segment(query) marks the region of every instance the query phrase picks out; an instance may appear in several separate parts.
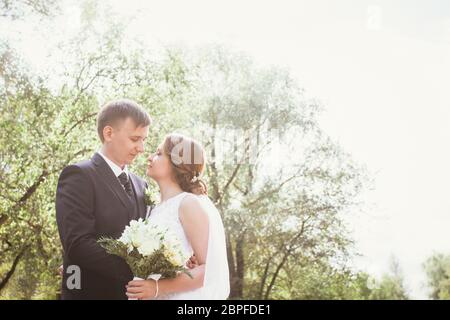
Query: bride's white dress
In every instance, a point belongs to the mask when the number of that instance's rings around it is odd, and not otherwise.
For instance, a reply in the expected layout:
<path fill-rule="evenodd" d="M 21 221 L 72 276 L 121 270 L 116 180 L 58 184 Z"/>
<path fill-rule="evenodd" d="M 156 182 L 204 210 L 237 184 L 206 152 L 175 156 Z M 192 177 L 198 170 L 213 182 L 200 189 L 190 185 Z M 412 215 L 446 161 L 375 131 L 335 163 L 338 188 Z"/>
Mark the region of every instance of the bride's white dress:
<path fill-rule="evenodd" d="M 205 267 L 204 286 L 198 289 L 174 294 L 162 297 L 160 299 L 183 300 L 212 299 L 227 299 L 230 290 L 229 283 L 229 274 L 226 249 L 225 235 L 223 225 L 220 214 L 210 199 L 206 196 L 197 196 L 187 192 L 183 192 L 157 205 L 151 212 L 148 219 L 169 229 L 177 235 L 187 256 L 192 256 L 193 252 L 192 248 L 187 238 L 179 218 L 179 209 L 181 201 L 188 195 L 197 197 L 208 215 L 209 223 L 209 230 L 208 249 Z"/>

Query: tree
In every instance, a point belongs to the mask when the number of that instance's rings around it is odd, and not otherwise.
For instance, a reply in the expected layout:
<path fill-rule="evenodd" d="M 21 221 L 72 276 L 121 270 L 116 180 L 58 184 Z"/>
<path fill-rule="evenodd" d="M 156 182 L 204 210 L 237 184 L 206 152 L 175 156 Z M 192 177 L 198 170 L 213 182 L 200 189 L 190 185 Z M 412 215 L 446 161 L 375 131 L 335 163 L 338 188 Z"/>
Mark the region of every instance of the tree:
<path fill-rule="evenodd" d="M 372 291 L 370 295 L 370 299 L 379 300 L 406 300 L 410 298 L 405 287 L 402 272 L 400 268 L 398 260 L 394 257 L 391 257 L 390 266 L 390 272 L 382 276 L 380 281 L 372 280 Z"/>
<path fill-rule="evenodd" d="M 64 166 L 90 156 L 99 147 L 94 124 L 99 105 L 109 99 L 127 97 L 136 100 L 148 110 L 153 119 L 148 145 L 154 149 L 166 134 L 175 131 L 192 135 L 202 141 L 209 155 L 206 176 L 211 198 L 217 206 L 224 220 L 232 290 L 231 298 L 285 299 L 293 298 L 364 299 L 370 296 L 366 274 L 349 272 L 347 265 L 352 253 L 352 240 L 346 229 L 343 216 L 359 205 L 358 196 L 364 187 L 367 178 L 363 167 L 353 161 L 346 152 L 320 129 L 317 119 L 321 106 L 316 101 L 307 99 L 298 83 L 286 69 L 257 66 L 250 57 L 218 46 L 192 50 L 170 47 L 162 47 L 162 53 L 153 55 L 148 48 L 132 47 L 123 35 L 124 24 L 105 7 L 94 1 L 83 1 L 81 5 L 83 19 L 80 32 L 59 45 L 64 60 L 54 59 L 60 73 L 47 72 L 45 76 L 33 74 L 10 45 L 2 43 L 0 47 L 0 189 L 0 296 L 8 298 L 55 298 L 60 283 L 54 271 L 61 262 L 62 253 L 55 221 L 54 200 L 58 175 Z M 145 171 L 145 158 L 141 156 L 132 169 L 143 176 Z M 97 29 L 97 24 L 109 26 L 106 30 Z"/>
<path fill-rule="evenodd" d="M 55 270 L 61 263 L 62 254 L 55 219 L 54 200 L 58 175 L 66 165 L 91 156 L 98 146 L 98 140 L 95 128 L 95 117 L 100 105 L 110 98 L 126 96 L 139 101 L 150 110 L 156 109 L 160 115 L 166 113 L 171 101 L 176 101 L 183 86 L 182 72 L 178 69 L 176 57 L 170 57 L 161 61 L 154 61 L 135 52 L 120 50 L 122 39 L 119 26 L 112 24 L 104 33 L 89 33 L 88 28 L 82 34 L 60 45 L 64 55 L 64 73 L 58 75 L 47 73 L 58 80 L 33 74 L 21 60 L 19 54 L 8 44 L 0 43 L 0 108 L 2 115 L 0 122 L 1 135 L 0 140 L 0 187 L 2 191 L 0 198 L 0 295 L 14 298 L 56 298 L 59 285 Z M 160 119 L 159 125 L 170 128 L 179 124 L 175 118 Z M 83 50 L 85 42 L 95 39 L 96 47 L 91 50 Z M 145 159 L 136 164 L 136 171 L 143 173 Z"/>
<path fill-rule="evenodd" d="M 57 0 L 0 0 L 0 17 L 6 17 L 12 19 L 17 19 L 22 17 L 30 13 L 36 13 L 42 16 L 48 16 L 58 10 Z"/>
<path fill-rule="evenodd" d="M 355 272 L 345 268 L 333 266 L 324 260 L 314 259 L 314 261 L 305 261 L 300 265 L 293 263 L 287 264 L 285 269 L 280 278 L 278 288 L 272 295 L 272 299 L 288 299 L 311 300 L 365 300 L 370 299 L 371 290 L 369 287 L 371 278 L 368 274 L 361 272 Z"/>
<path fill-rule="evenodd" d="M 428 278 L 428 286 L 431 290 L 430 294 L 430 298 L 436 300 L 450 300 L 450 256 L 442 254 L 434 254 L 426 260 L 423 266 L 424 269 Z"/>
<path fill-rule="evenodd" d="M 320 106 L 313 101 L 306 100 L 296 82 L 287 71 L 275 68 L 260 68 L 254 65 L 249 57 L 231 52 L 222 47 L 206 48 L 193 63 L 195 72 L 193 82 L 198 91 L 199 122 L 197 130 L 203 131 L 202 136 L 208 149 L 209 163 L 207 170 L 211 197 L 222 214 L 227 232 L 227 245 L 231 284 L 231 297 L 268 299 L 276 290 L 278 282 L 288 265 L 300 260 L 314 257 L 344 261 L 351 241 L 348 237 L 340 214 L 355 204 L 355 198 L 363 186 L 363 171 L 350 157 L 326 136 L 317 125 L 316 117 Z M 268 165 L 263 161 L 268 158 L 277 161 L 277 171 L 271 175 L 264 174 Z M 287 158 L 276 157 L 274 149 L 281 145 Z"/>

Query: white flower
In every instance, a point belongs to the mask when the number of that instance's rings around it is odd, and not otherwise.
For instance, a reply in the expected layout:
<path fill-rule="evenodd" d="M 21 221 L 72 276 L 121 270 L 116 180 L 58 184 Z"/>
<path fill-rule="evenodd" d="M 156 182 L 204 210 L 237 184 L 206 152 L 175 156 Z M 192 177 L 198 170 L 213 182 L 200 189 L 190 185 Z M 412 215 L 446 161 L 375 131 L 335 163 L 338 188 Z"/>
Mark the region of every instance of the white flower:
<path fill-rule="evenodd" d="M 126 227 L 119 239 L 119 241 L 126 245 L 128 253 L 129 253 L 135 249 L 143 256 L 150 256 L 157 250 L 163 249 L 164 256 L 175 266 L 183 266 L 189 258 L 182 246 L 181 243 L 176 234 L 159 224 L 146 220 L 138 219 L 140 220 L 132 220 L 129 226 Z"/>
<path fill-rule="evenodd" d="M 133 225 L 130 225 L 130 228 L 129 239 L 134 248 L 139 248 L 145 240 L 146 238 L 146 230 L 145 226 L 141 221 L 137 223 L 133 223 L 133 221 L 132 220 Z"/>
<path fill-rule="evenodd" d="M 179 266 L 183 266 L 190 257 L 185 254 L 180 241 L 179 240 L 173 233 L 167 233 L 166 238 L 165 236 L 164 243 L 165 251 L 164 253 L 166 257 L 169 261 L 175 265 Z"/>
<path fill-rule="evenodd" d="M 146 236 L 146 224 L 141 218 L 138 220 L 132 220 L 129 226 L 126 227 L 119 239 L 119 241 L 128 246 L 128 252 L 131 252 L 135 248 L 139 248 L 145 240 Z"/>
<path fill-rule="evenodd" d="M 187 260 L 180 250 L 176 250 L 178 251 L 168 251 L 168 253 L 166 256 L 169 261 L 173 264 L 177 266 L 184 266 Z"/>
<path fill-rule="evenodd" d="M 149 256 L 154 253 L 154 252 L 160 248 L 160 244 L 155 241 L 146 241 L 138 248 L 138 252 L 144 256 Z"/>
<path fill-rule="evenodd" d="M 126 245 L 129 245 L 131 241 L 130 238 L 129 234 L 128 229 L 125 229 L 121 236 L 118 240 L 119 241 Z"/>

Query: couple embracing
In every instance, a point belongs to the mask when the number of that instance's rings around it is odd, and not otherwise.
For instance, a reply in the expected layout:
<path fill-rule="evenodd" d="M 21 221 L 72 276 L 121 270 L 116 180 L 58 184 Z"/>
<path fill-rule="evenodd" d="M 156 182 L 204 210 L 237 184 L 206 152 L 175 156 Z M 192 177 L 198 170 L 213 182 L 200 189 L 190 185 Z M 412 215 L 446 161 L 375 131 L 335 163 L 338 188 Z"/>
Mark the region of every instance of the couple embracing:
<path fill-rule="evenodd" d="M 90 159 L 65 167 L 59 177 L 56 196 L 56 219 L 63 248 L 62 299 L 202 299 L 227 299 L 230 288 L 224 229 L 220 214 L 208 196 L 206 184 L 200 179 L 206 164 L 205 151 L 197 141 L 183 135 L 169 134 L 148 157 L 147 176 L 159 185 L 160 201 L 149 211 L 144 200 L 147 181 L 130 172 L 128 168 L 139 154 L 144 153 L 144 143 L 149 133 L 151 118 L 143 108 L 134 101 L 124 99 L 109 102 L 102 107 L 97 116 L 97 130 L 102 145 Z M 130 222 L 141 218 L 166 227 L 177 236 L 186 257 L 192 257 L 185 262 L 191 274 L 179 273 L 175 278 L 155 280 L 133 280 L 133 274 L 127 263 L 120 257 L 110 254 L 97 242 L 100 237 L 118 238 Z M 75 287 L 69 285 L 70 271 L 79 270 L 79 285 Z"/>

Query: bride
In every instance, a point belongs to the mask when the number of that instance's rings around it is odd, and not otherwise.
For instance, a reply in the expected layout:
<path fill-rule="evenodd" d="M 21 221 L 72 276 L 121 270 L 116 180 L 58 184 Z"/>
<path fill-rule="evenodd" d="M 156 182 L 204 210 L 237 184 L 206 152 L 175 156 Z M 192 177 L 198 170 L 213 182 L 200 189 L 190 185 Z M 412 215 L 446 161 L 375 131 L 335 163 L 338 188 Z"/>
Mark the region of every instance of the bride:
<path fill-rule="evenodd" d="M 174 299 L 178 300 L 209 299 L 226 299 L 229 294 L 229 277 L 224 230 L 220 214 L 207 195 L 207 186 L 200 178 L 205 166 L 205 151 L 199 143 L 192 139 L 182 135 L 172 134 L 167 136 L 154 153 L 148 157 L 147 175 L 157 183 L 160 189 L 161 202 L 150 212 L 148 219 L 169 228 L 176 234 L 183 245 L 186 256 L 195 256 L 196 264 L 190 272 L 194 279 L 183 273 L 172 279 L 148 280 L 136 280 L 128 282 L 126 295 L 130 298 L 135 299 Z"/>

